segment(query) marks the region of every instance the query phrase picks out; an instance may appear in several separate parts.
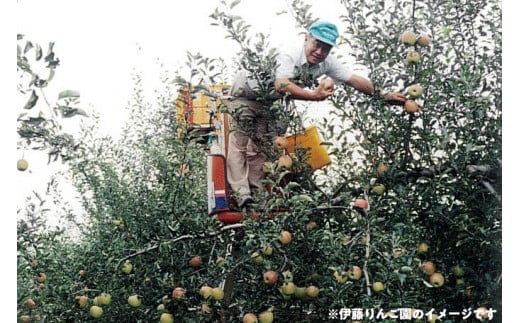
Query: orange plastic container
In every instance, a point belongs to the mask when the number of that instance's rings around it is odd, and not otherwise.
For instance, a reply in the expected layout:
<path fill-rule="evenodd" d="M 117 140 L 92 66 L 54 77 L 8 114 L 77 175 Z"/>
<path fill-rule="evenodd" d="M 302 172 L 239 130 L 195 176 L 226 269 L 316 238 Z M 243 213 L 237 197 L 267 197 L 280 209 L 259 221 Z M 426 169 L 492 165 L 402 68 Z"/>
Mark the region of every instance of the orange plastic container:
<path fill-rule="evenodd" d="M 309 155 L 307 161 L 312 167 L 313 171 L 322 168 L 331 163 L 330 157 L 324 145 L 321 144 L 322 142 L 316 125 L 312 125 L 305 129 L 305 132 L 286 136 L 288 140 L 288 145 L 286 149 L 290 153 L 294 152 L 296 147 L 309 148 L 308 153 Z"/>

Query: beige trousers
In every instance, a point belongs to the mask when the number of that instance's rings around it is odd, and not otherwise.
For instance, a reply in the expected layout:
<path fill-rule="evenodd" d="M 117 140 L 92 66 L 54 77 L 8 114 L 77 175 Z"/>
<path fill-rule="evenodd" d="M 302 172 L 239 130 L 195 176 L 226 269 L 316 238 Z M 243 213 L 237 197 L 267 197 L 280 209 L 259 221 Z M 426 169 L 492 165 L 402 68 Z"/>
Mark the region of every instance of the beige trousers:
<path fill-rule="evenodd" d="M 227 179 L 236 197 L 238 203 L 245 198 L 254 195 L 263 190 L 262 180 L 264 179 L 265 175 L 262 170 L 262 166 L 268 158 L 272 158 L 274 149 L 273 142 L 275 136 L 285 133 L 287 126 L 282 124 L 279 120 L 273 120 L 273 116 L 265 105 L 256 101 L 243 98 L 239 98 L 228 102 L 228 107 L 231 111 L 230 118 L 230 128 L 227 157 Z"/>

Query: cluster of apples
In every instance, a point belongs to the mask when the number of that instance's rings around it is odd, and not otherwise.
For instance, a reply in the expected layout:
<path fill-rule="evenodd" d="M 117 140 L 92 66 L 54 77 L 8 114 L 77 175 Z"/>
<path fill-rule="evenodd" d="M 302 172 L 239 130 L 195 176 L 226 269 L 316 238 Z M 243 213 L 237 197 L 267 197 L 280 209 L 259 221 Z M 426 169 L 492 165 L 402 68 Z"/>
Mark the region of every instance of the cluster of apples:
<path fill-rule="evenodd" d="M 435 263 L 429 260 L 425 260 L 422 264 L 420 268 L 421 272 L 428 276 L 429 276 L 429 281 L 432 286 L 437 288 L 443 286 L 445 282 L 445 279 L 441 272 L 437 272 Z M 421 242 L 418 246 L 417 251 L 418 254 L 423 254 L 423 255 L 428 253 L 429 247 L 425 242 Z"/>
<path fill-rule="evenodd" d="M 411 30 L 407 30 L 402 33 L 400 40 L 401 39 L 402 44 L 409 47 L 414 46 L 414 48 L 409 50 L 406 55 L 406 62 L 409 64 L 416 64 L 420 63 L 421 59 L 420 53 L 416 50 L 417 46 L 422 47 L 426 47 L 430 45 L 430 38 L 426 33 L 417 34 Z M 407 100 L 404 105 L 405 111 L 409 113 L 413 113 L 419 111 L 420 107 L 415 100 L 423 95 L 423 87 L 419 84 L 415 84 L 408 87 L 407 94 L 409 95 L 410 99 Z"/>
<path fill-rule="evenodd" d="M 276 171 L 281 171 L 290 170 L 293 164 L 293 160 L 291 156 L 285 152 L 288 145 L 288 139 L 283 136 L 277 136 L 274 140 L 273 144 L 276 149 L 284 151 L 284 153 L 279 157 L 277 161 L 274 162 L 268 161 L 263 164 L 262 169 L 264 173 L 269 174 L 273 173 Z"/>

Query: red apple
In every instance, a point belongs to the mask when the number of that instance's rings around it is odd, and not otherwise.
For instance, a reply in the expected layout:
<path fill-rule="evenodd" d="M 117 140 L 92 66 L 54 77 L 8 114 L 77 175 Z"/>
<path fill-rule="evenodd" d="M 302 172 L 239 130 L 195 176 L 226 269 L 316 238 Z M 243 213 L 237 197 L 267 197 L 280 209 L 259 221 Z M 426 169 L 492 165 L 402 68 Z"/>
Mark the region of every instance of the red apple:
<path fill-rule="evenodd" d="M 404 108 L 406 112 L 411 113 L 413 113 L 419 111 L 419 105 L 413 100 L 406 100 L 404 104 Z"/>
<path fill-rule="evenodd" d="M 360 279 L 362 275 L 362 271 L 360 267 L 358 266 L 352 266 L 347 272 L 348 277 L 353 280 L 358 280 Z"/>
<path fill-rule="evenodd" d="M 434 263 L 430 261 L 426 261 L 422 264 L 421 269 L 421 271 L 427 275 L 431 276 L 435 271 L 436 269 L 436 267 Z"/>
<path fill-rule="evenodd" d="M 176 287 L 173 291 L 172 293 L 172 297 L 175 299 L 180 299 L 184 297 L 186 291 L 185 288 L 180 287 Z"/>
<path fill-rule="evenodd" d="M 242 320 L 243 323 L 258 323 L 258 319 L 256 315 L 252 313 L 249 313 L 245 314 Z"/>
<path fill-rule="evenodd" d="M 189 261 L 189 265 L 192 267 L 197 267 L 201 266 L 202 262 L 202 260 L 201 256 L 196 255 Z"/>
<path fill-rule="evenodd" d="M 369 207 L 367 200 L 363 199 L 356 199 L 354 202 L 354 207 L 362 209 L 368 209 L 368 205 Z"/>
<path fill-rule="evenodd" d="M 418 45 L 422 47 L 425 47 L 429 45 L 430 43 L 430 38 L 427 34 L 423 33 L 422 33 L 418 36 L 417 43 Z"/>
<path fill-rule="evenodd" d="M 277 149 L 286 149 L 288 144 L 288 141 L 286 137 L 282 136 L 276 136 L 274 140 L 274 144 Z"/>
<path fill-rule="evenodd" d="M 269 270 L 264 273 L 263 276 L 264 283 L 268 285 L 274 285 L 278 280 L 278 275 L 275 271 Z"/>
<path fill-rule="evenodd" d="M 443 286 L 445 281 L 444 277 L 441 273 L 435 272 L 430 277 L 430 284 L 434 286 L 435 287 L 439 287 Z"/>
<path fill-rule="evenodd" d="M 46 274 L 44 273 L 40 273 L 39 276 L 36 277 L 36 280 L 40 283 L 44 283 L 46 280 Z"/>
<path fill-rule="evenodd" d="M 35 308 L 36 304 L 35 304 L 34 300 L 33 300 L 30 298 L 24 301 L 24 305 L 31 309 Z"/>

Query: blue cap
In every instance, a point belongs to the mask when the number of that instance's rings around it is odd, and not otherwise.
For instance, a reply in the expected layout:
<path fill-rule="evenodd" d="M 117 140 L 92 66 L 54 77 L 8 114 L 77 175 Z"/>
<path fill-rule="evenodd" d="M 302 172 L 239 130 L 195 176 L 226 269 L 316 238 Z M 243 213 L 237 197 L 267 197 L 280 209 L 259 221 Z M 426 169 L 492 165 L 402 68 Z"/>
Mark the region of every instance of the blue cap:
<path fill-rule="evenodd" d="M 334 24 L 327 22 L 316 22 L 311 25 L 309 29 L 309 33 L 317 39 L 328 44 L 332 46 L 337 47 L 336 40 L 339 34 L 337 28 Z"/>

